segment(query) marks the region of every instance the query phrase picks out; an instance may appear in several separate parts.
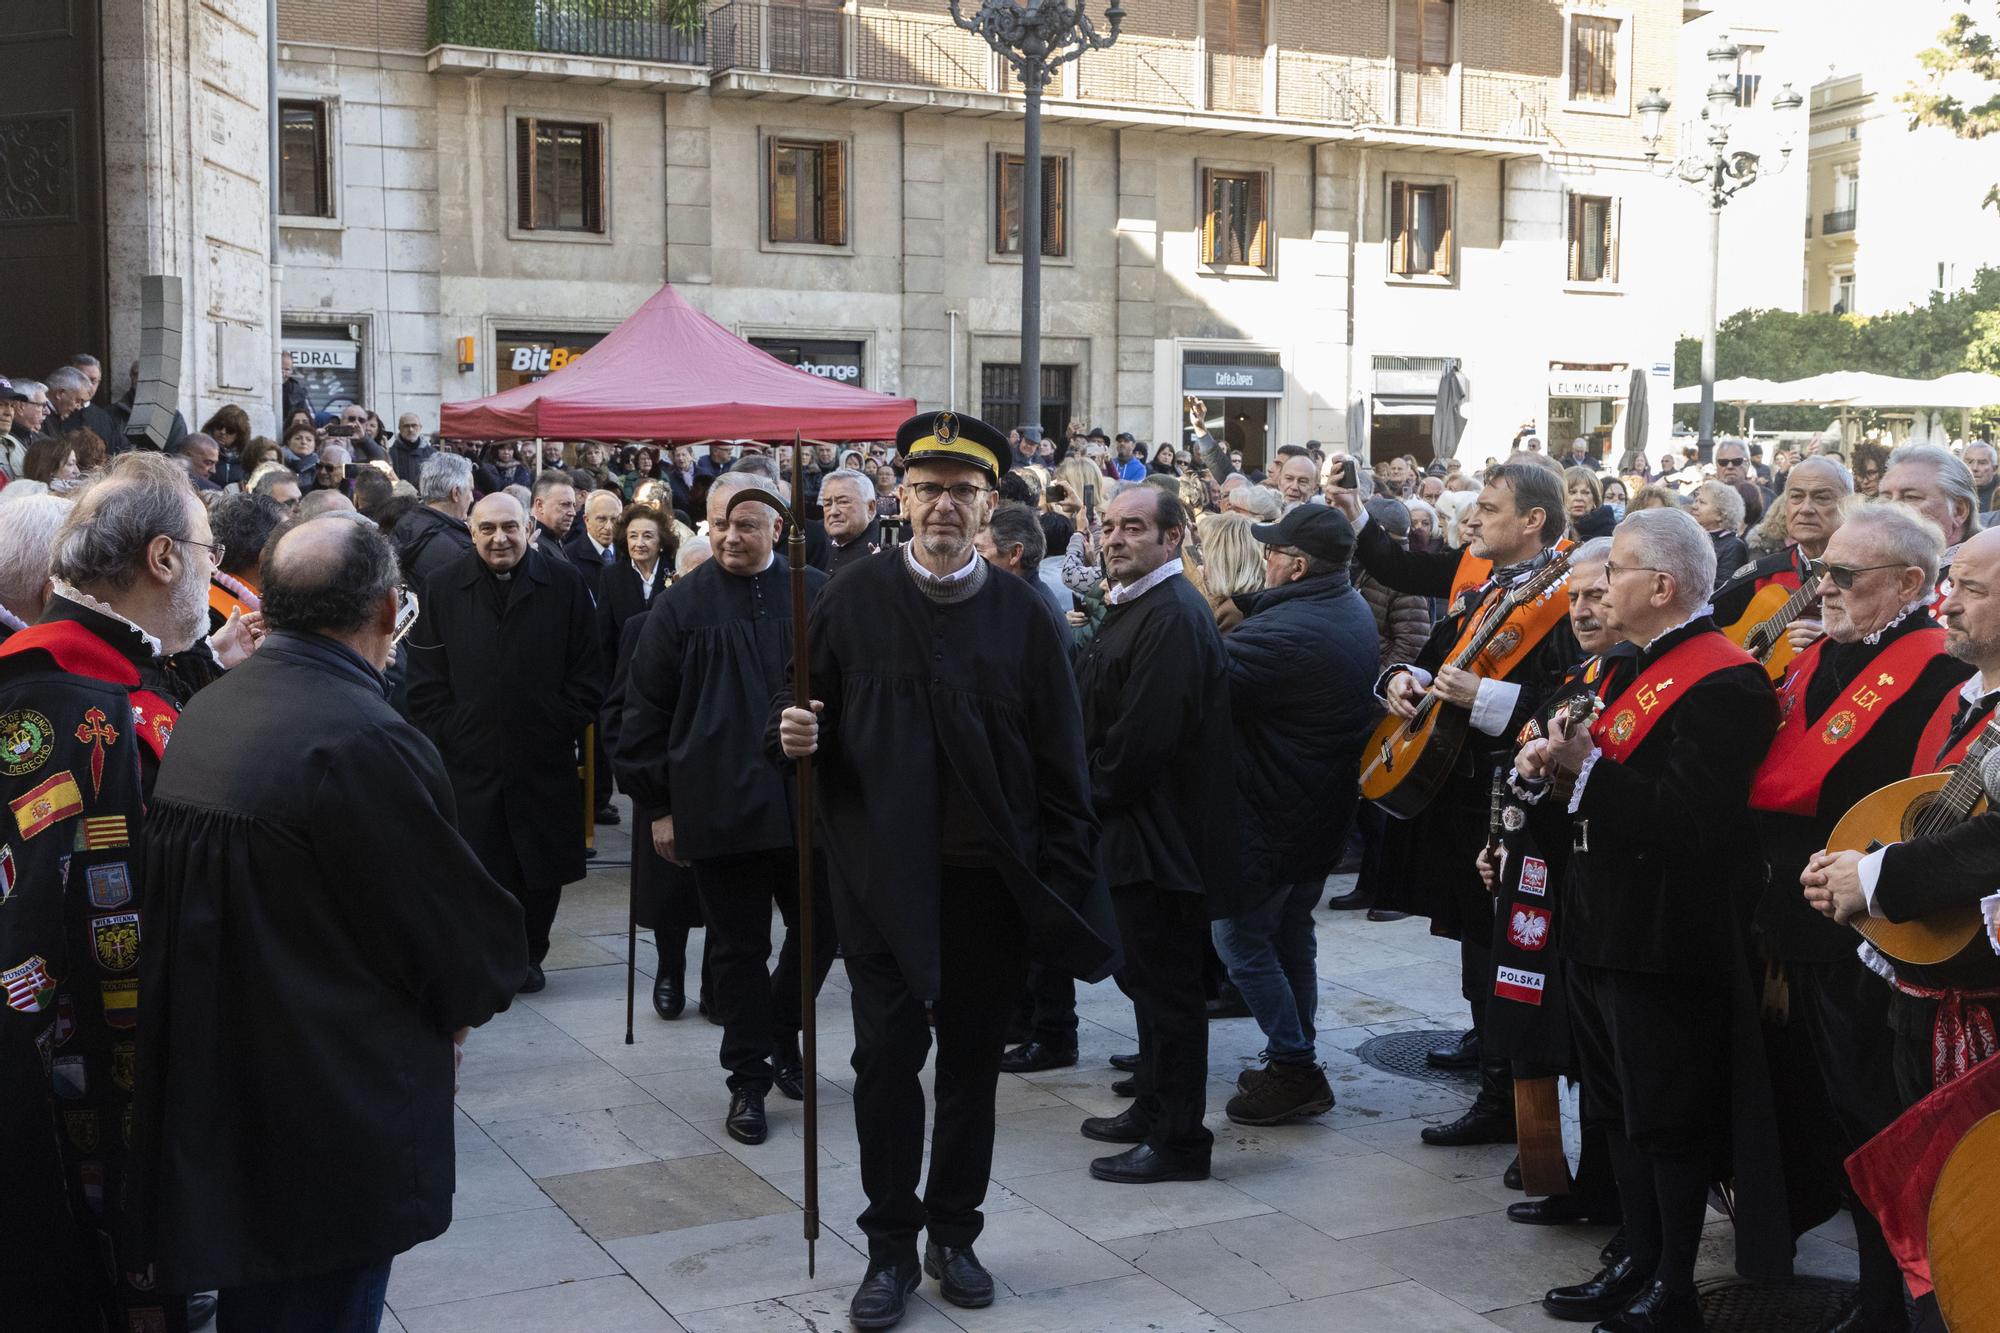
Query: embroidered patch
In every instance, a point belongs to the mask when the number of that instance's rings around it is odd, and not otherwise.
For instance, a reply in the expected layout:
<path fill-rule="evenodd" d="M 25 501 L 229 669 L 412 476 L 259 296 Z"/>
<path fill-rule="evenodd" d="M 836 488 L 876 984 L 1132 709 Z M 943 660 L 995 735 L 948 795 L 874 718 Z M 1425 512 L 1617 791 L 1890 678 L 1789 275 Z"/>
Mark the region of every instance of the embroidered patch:
<path fill-rule="evenodd" d="M 1546 909 L 1516 905 L 1513 912 L 1508 933 L 1509 942 L 1523 951 L 1539 951 L 1547 945 L 1551 915 Z"/>
<path fill-rule="evenodd" d="M 1512 653 L 1522 640 L 1522 631 L 1518 628 L 1511 625 L 1500 630 L 1490 642 L 1484 655 L 1491 661 L 1499 661 Z"/>
<path fill-rule="evenodd" d="M 32 1014 L 42 1012 L 56 981 L 47 972 L 45 959 L 39 955 L 33 955 L 23 962 L 0 973 L 0 984 L 5 984 L 8 1006 L 19 1012 Z"/>
<path fill-rule="evenodd" d="M 69 994 L 62 994 L 57 997 L 53 1030 L 54 1044 L 59 1047 L 66 1044 L 74 1033 L 76 1026 L 74 1002 Z"/>
<path fill-rule="evenodd" d="M 1523 857 L 1519 891 L 1538 896 L 1545 896 L 1547 891 L 1548 869 L 1547 864 L 1543 859 L 1534 857 Z"/>
<path fill-rule="evenodd" d="M 1822 732 L 1821 740 L 1828 745 L 1838 744 L 1853 732 L 1856 720 L 1856 713 L 1843 709 L 1829 720 Z"/>
<path fill-rule="evenodd" d="M 63 1116 L 66 1132 L 71 1142 L 80 1151 L 87 1153 L 96 1151 L 99 1145 L 97 1112 L 93 1110 L 65 1110 Z"/>
<path fill-rule="evenodd" d="M 76 739 L 91 749 L 90 770 L 93 783 L 93 796 L 100 795 L 105 759 L 105 746 L 116 742 L 119 734 L 116 728 L 109 724 L 106 714 L 102 710 L 92 707 L 85 712 L 84 719 L 75 730 Z"/>
<path fill-rule="evenodd" d="M 81 792 L 73 776 L 67 770 L 56 774 L 10 804 L 23 839 L 30 839 L 59 821 L 81 813 L 83 809 Z"/>
<path fill-rule="evenodd" d="M 53 751 L 54 731 L 48 718 L 36 711 L 23 709 L 0 715 L 0 772 L 11 777 L 26 776 L 40 769 L 47 761 Z"/>
<path fill-rule="evenodd" d="M 1612 742 L 1621 744 L 1631 736 L 1636 727 L 1636 714 L 1630 709 L 1624 709 L 1614 717 L 1608 733 Z"/>
<path fill-rule="evenodd" d="M 1497 997 L 1537 1006 L 1541 1005 L 1545 986 L 1545 974 L 1501 966 L 1496 969 L 1496 978 L 1494 992 Z"/>
<path fill-rule="evenodd" d="M 1517 832 L 1525 826 L 1525 812 L 1518 806 L 1509 804 L 1503 807 L 1502 814 L 1502 823 L 1505 830 L 1511 832 Z"/>
<path fill-rule="evenodd" d="M 92 918 L 91 926 L 93 948 L 100 964 L 106 971 L 117 972 L 129 971 L 138 961 L 140 940 L 140 918 L 136 912 Z"/>
<path fill-rule="evenodd" d="M 132 893 L 128 862 L 111 862 L 89 867 L 86 873 L 89 901 L 93 907 L 106 910 L 123 906 L 131 901 Z"/>
<path fill-rule="evenodd" d="M 4 904 L 11 896 L 16 884 L 18 866 L 11 846 L 0 844 L 0 905 Z"/>
<path fill-rule="evenodd" d="M 127 822 L 125 815 L 109 815 L 86 818 L 80 826 L 77 835 L 76 850 L 113 850 L 129 846 Z"/>
<path fill-rule="evenodd" d="M 940 412 L 934 417 L 932 433 L 940 444 L 951 444 L 957 439 L 959 432 L 958 422 L 954 414 L 949 412 Z"/>
<path fill-rule="evenodd" d="M 85 1161 L 78 1164 L 79 1183 L 87 1205 L 93 1213 L 101 1214 L 104 1200 L 104 1177 L 102 1163 L 93 1161 Z"/>
<path fill-rule="evenodd" d="M 53 1087 L 56 1095 L 67 1100 L 80 1100 L 87 1095 L 87 1077 L 85 1061 L 82 1056 L 60 1056 L 53 1061 L 52 1077 Z"/>
<path fill-rule="evenodd" d="M 111 1049 L 112 1061 L 112 1079 L 119 1088 L 129 1092 L 133 1088 L 136 1063 L 136 1046 L 134 1042 L 127 1041 L 114 1044 Z"/>
<path fill-rule="evenodd" d="M 112 1028 L 125 1029 L 136 1028 L 138 1019 L 138 982 L 136 978 L 104 981 L 100 983 L 102 1010 L 106 1024 Z"/>

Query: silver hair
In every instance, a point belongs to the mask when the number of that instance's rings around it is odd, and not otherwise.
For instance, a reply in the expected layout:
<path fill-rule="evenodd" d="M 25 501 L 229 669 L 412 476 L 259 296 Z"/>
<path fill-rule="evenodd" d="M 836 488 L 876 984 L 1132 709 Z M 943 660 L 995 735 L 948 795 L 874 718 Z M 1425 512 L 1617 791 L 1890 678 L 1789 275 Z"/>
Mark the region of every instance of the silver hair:
<path fill-rule="evenodd" d="M 46 382 L 46 388 L 51 391 L 87 392 L 90 386 L 88 377 L 80 370 L 65 365 L 49 373 Z"/>
<path fill-rule="evenodd" d="M 1706 602 L 1715 584 L 1716 556 L 1712 539 L 1683 509 L 1649 509 L 1630 513 L 1618 526 L 1618 532 L 1629 532 L 1638 550 L 1639 564 L 1670 576 L 1675 582 L 1674 609 L 1683 614 L 1691 614 Z"/>
<path fill-rule="evenodd" d="M 1570 552 L 1569 564 L 1572 569 L 1582 564 L 1603 563 L 1609 560 L 1612 542 L 1610 537 L 1597 537 L 1581 543 Z"/>
<path fill-rule="evenodd" d="M 278 485 L 287 481 L 297 484 L 299 480 L 298 473 L 275 461 L 260 465 L 250 485 L 252 493 L 267 497 Z"/>
<path fill-rule="evenodd" d="M 1787 485 L 1789 489 L 1791 478 L 1796 477 L 1801 470 L 1811 467 L 1821 468 L 1832 472 L 1840 483 L 1844 494 L 1852 494 L 1854 489 L 1852 475 L 1845 465 L 1833 458 L 1822 455 L 1814 455 L 1799 459 L 1787 475 Z"/>
<path fill-rule="evenodd" d="M 1735 533 L 1742 527 L 1746 513 L 1743 495 L 1732 486 L 1722 482 L 1710 480 L 1695 488 L 1694 496 L 1706 496 L 1719 512 L 1730 532 Z"/>
<path fill-rule="evenodd" d="M 124 591 L 135 583 L 148 545 L 162 534 L 181 542 L 189 539 L 190 499 L 196 495 L 186 472 L 165 456 L 133 450 L 115 458 L 79 492 L 54 539 L 51 568 L 53 575 L 83 589 L 100 584 Z"/>
<path fill-rule="evenodd" d="M 1979 506 L 1976 486 L 1966 465 L 1946 448 L 1936 445 L 1904 445 L 1890 454 L 1884 470 L 1908 463 L 1929 466 L 1950 503 L 1964 505 L 1967 515 L 1961 540 L 1979 531 Z"/>
<path fill-rule="evenodd" d="M 7 501 L 0 527 L 0 602 L 27 604 L 35 600 L 48 577 L 55 534 L 72 507 L 70 501 L 45 492 Z"/>
<path fill-rule="evenodd" d="M 1233 504 L 1248 510 L 1255 520 L 1264 523 L 1274 523 L 1281 517 L 1284 509 L 1284 497 L 1276 490 L 1266 485 L 1256 484 L 1243 487 L 1232 493 L 1230 497 Z"/>
<path fill-rule="evenodd" d="M 1975 448 L 1983 450 L 2000 461 L 2000 450 L 1996 450 L 1995 445 L 1983 440 L 1976 439 L 1966 442 L 1961 451 L 1961 458 Z"/>
<path fill-rule="evenodd" d="M 732 468 L 714 479 L 707 493 L 710 499 L 744 489 L 758 490 L 770 494 L 777 494 L 782 501 L 787 498 L 788 490 L 782 481 L 767 477 L 753 470 Z"/>
<path fill-rule="evenodd" d="M 748 454 L 736 460 L 723 475 L 743 474 L 762 479 L 772 484 L 765 489 L 772 489 L 789 503 L 791 492 L 789 483 L 785 481 L 776 460 L 766 455 L 758 454 Z"/>
<path fill-rule="evenodd" d="M 464 489 L 469 493 L 473 486 L 473 465 L 467 457 L 447 452 L 439 452 L 426 460 L 419 473 L 418 495 L 421 502 L 426 504 L 447 501 L 455 490 Z"/>
<path fill-rule="evenodd" d="M 335 444 L 331 444 L 319 451 L 318 465 L 323 466 L 334 463 L 337 455 L 337 461 L 340 466 L 344 466 L 351 462 L 351 456 L 345 447 Z"/>
<path fill-rule="evenodd" d="M 47 385 L 40 381 L 16 377 L 11 379 L 13 389 L 32 398 L 35 392 L 39 390 L 46 394 Z"/>
<path fill-rule="evenodd" d="M 857 469 L 842 467 L 826 475 L 820 482 L 822 492 L 826 485 L 835 481 L 843 481 L 854 484 L 864 504 L 876 502 L 877 494 L 874 482 L 863 472 Z"/>
<path fill-rule="evenodd" d="M 1935 583 L 1944 545 L 1943 535 L 1934 523 L 1913 509 L 1892 503 L 1878 503 L 1856 507 L 1843 520 L 1842 531 L 1856 533 L 1865 532 L 1876 543 L 1887 559 L 1900 565 L 1920 568 L 1924 571 L 1926 588 Z"/>
<path fill-rule="evenodd" d="M 675 571 L 677 576 L 683 575 L 702 560 L 711 557 L 712 547 L 709 537 L 697 535 L 681 543 L 677 549 L 675 559 Z"/>

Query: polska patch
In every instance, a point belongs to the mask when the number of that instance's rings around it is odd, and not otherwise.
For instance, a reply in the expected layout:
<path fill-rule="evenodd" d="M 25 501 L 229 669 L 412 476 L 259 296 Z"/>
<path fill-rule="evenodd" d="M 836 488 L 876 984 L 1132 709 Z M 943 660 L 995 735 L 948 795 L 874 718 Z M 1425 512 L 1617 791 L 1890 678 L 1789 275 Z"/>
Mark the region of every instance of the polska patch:
<path fill-rule="evenodd" d="M 78 1178 L 86 1204 L 94 1214 L 101 1215 L 104 1201 L 104 1174 L 102 1162 L 86 1161 L 78 1164 Z"/>
<path fill-rule="evenodd" d="M 26 776 L 40 770 L 53 752 L 54 730 L 48 718 L 36 711 L 23 709 L 0 715 L 0 772 L 10 777 Z"/>
<path fill-rule="evenodd" d="M 1521 892 L 1545 897 L 1547 891 L 1548 871 L 1547 863 L 1543 859 L 1530 856 L 1523 858 L 1519 888 Z"/>
<path fill-rule="evenodd" d="M 1821 734 L 1822 742 L 1829 745 L 1835 745 L 1846 739 L 1853 731 L 1856 723 L 1856 714 L 1850 710 L 1842 710 L 1829 719 Z"/>
<path fill-rule="evenodd" d="M 109 972 L 128 972 L 138 961 L 140 940 L 140 918 L 136 912 L 92 918 L 91 928 L 94 951 L 101 966 Z"/>
<path fill-rule="evenodd" d="M 1536 1006 L 1541 1005 L 1545 987 L 1545 974 L 1504 966 L 1496 968 L 1496 976 L 1494 992 L 1497 997 Z"/>
<path fill-rule="evenodd" d="M 1511 918 L 1508 934 L 1509 943 L 1524 951 L 1538 951 L 1544 948 L 1548 941 L 1551 913 L 1545 909 L 1527 906 L 1516 905 Z"/>
<path fill-rule="evenodd" d="M 93 907 L 103 910 L 113 909 L 128 904 L 132 897 L 131 883 L 128 862 L 112 862 L 88 867 L 86 873 L 89 901 Z"/>
<path fill-rule="evenodd" d="M 39 955 L 34 955 L 14 967 L 0 972 L 0 983 L 5 985 L 8 1006 L 18 1012 L 31 1014 L 41 1012 L 55 986 L 55 981 L 48 973 L 45 959 Z"/>

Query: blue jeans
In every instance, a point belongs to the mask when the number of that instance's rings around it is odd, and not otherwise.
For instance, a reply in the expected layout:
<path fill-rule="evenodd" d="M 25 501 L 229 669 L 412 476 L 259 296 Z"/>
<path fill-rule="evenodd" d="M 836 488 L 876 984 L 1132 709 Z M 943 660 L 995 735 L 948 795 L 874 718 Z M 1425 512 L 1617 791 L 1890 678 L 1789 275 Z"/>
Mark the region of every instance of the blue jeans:
<path fill-rule="evenodd" d="M 378 1263 L 302 1278 L 220 1290 L 218 1294 L 216 1333 L 378 1333 L 392 1260 L 386 1258 Z"/>
<path fill-rule="evenodd" d="M 1312 914 L 1325 883 L 1321 879 L 1273 889 L 1247 913 L 1211 924 L 1218 954 L 1266 1037 L 1268 1054 L 1274 1063 L 1313 1063 L 1317 1003 L 1316 939 Z"/>

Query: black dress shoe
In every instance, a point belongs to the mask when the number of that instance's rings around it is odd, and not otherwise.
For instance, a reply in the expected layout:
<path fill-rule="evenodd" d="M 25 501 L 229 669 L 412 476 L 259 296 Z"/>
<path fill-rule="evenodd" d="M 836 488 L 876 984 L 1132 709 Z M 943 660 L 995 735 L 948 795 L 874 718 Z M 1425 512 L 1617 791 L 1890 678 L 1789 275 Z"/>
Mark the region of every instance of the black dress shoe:
<path fill-rule="evenodd" d="M 1601 1249 L 1598 1257 L 1602 1266 L 1608 1268 L 1617 1262 L 1620 1258 L 1629 1254 L 1629 1246 L 1621 1220 L 1619 1228 Z"/>
<path fill-rule="evenodd" d="M 1019 1074 L 1075 1066 L 1078 1062 L 1078 1050 L 1073 1044 L 1065 1048 L 1051 1045 L 1038 1040 L 1031 1040 L 1003 1053 L 999 1067 L 1002 1072 Z"/>
<path fill-rule="evenodd" d="M 1119 1054 L 1109 1057 L 1109 1063 L 1113 1068 L 1127 1072 L 1134 1072 L 1138 1069 L 1139 1059 L 1137 1052 L 1130 1054 Z"/>
<path fill-rule="evenodd" d="M 1523 1190 L 1523 1181 L 1518 1153 L 1503 1174 L 1503 1186 L 1510 1190 L 1519 1192 Z"/>
<path fill-rule="evenodd" d="M 517 993 L 522 994 L 530 994 L 537 993 L 545 989 L 547 983 L 545 973 L 539 965 L 530 964 L 527 975 L 519 987 Z"/>
<path fill-rule="evenodd" d="M 797 1038 L 793 1038 L 773 1053 L 773 1084 L 783 1096 L 794 1101 L 803 1101 L 803 1061 Z"/>
<path fill-rule="evenodd" d="M 951 1247 L 928 1241 L 923 1262 L 924 1273 L 940 1282 L 941 1294 L 946 1301 L 962 1308 L 982 1308 L 992 1304 L 994 1297 L 994 1283 L 990 1274 L 979 1261 L 971 1246 Z"/>
<path fill-rule="evenodd" d="M 922 1277 L 922 1269 L 913 1263 L 909 1265 L 871 1266 L 850 1301 L 849 1321 L 855 1328 L 872 1330 L 892 1327 L 903 1318 L 908 1294 L 915 1289 Z"/>
<path fill-rule="evenodd" d="M 1335 911 L 1364 910 L 1370 908 L 1373 903 L 1373 895 L 1354 890 L 1330 897 L 1325 904 L 1326 909 Z"/>
<path fill-rule="evenodd" d="M 212 1320 L 216 1312 L 217 1298 L 216 1293 L 199 1293 L 188 1298 L 187 1326 L 190 1332 L 206 1327 Z"/>
<path fill-rule="evenodd" d="M 1573 1322 L 1600 1320 L 1617 1313 L 1646 1288 L 1651 1274 L 1634 1271 L 1632 1258 L 1626 1254 L 1584 1283 L 1552 1289 L 1542 1299 L 1542 1308 L 1554 1319 Z"/>
<path fill-rule="evenodd" d="M 1601 1209 L 1575 1195 L 1562 1195 L 1511 1203 L 1506 1210 L 1510 1221 L 1531 1225 L 1614 1224 L 1619 1220 L 1616 1209 Z M 1600 1256 L 1601 1260 L 1608 1266 L 1612 1259 Z"/>
<path fill-rule="evenodd" d="M 1371 922 L 1380 923 L 1386 923 L 1400 921 L 1408 918 L 1410 913 L 1377 907 L 1370 907 L 1366 913 L 1366 919 Z"/>
<path fill-rule="evenodd" d="M 1498 1143 L 1512 1143 L 1517 1141 L 1517 1130 L 1514 1117 L 1503 1111 L 1483 1108 L 1476 1104 L 1460 1118 L 1447 1124 L 1426 1127 L 1420 1133 L 1421 1141 L 1431 1146 L 1467 1146 Z"/>
<path fill-rule="evenodd" d="M 662 967 L 653 984 L 652 1001 L 656 1014 L 663 1020 L 677 1020 L 683 1013 L 685 1009 L 684 976 L 671 976 Z"/>
<path fill-rule="evenodd" d="M 621 818 L 615 806 L 607 803 L 595 811 L 593 817 L 595 824 L 610 826 L 618 826 L 621 822 Z"/>
<path fill-rule="evenodd" d="M 1480 1042 L 1476 1031 L 1468 1030 L 1455 1041 L 1435 1048 L 1426 1054 L 1426 1063 L 1434 1068 L 1449 1070 L 1476 1068 L 1480 1062 Z"/>
<path fill-rule="evenodd" d="M 1110 1085 L 1110 1089 L 1113 1094 L 1122 1098 L 1137 1098 L 1138 1090 L 1136 1076 L 1116 1080 Z"/>
<path fill-rule="evenodd" d="M 1142 1143 L 1122 1153 L 1093 1160 L 1090 1166 L 1090 1175 L 1095 1179 L 1111 1183 L 1147 1184 L 1178 1181 L 1197 1181 L 1209 1178 L 1210 1172 L 1207 1162 L 1193 1164 L 1162 1156 Z"/>
<path fill-rule="evenodd" d="M 1814 1333 L 1908 1333 L 1911 1327 L 1907 1311 L 1899 1306 L 1892 1312 L 1870 1313 L 1858 1297 L 1844 1306 L 1834 1318 L 1817 1329 Z"/>
<path fill-rule="evenodd" d="M 766 1140 L 768 1129 L 763 1095 L 746 1091 L 733 1093 L 725 1123 L 729 1135 L 740 1142 L 751 1145 L 761 1144 Z"/>
<path fill-rule="evenodd" d="M 1594 1333 L 1705 1333 L 1705 1327 L 1694 1288 L 1656 1279 L 1619 1312 L 1599 1323 Z"/>
<path fill-rule="evenodd" d="M 1142 1144 L 1150 1130 L 1140 1117 L 1135 1108 L 1129 1108 L 1115 1117 L 1089 1117 L 1082 1123 L 1080 1132 L 1087 1138 L 1105 1143 L 1128 1144 Z"/>

